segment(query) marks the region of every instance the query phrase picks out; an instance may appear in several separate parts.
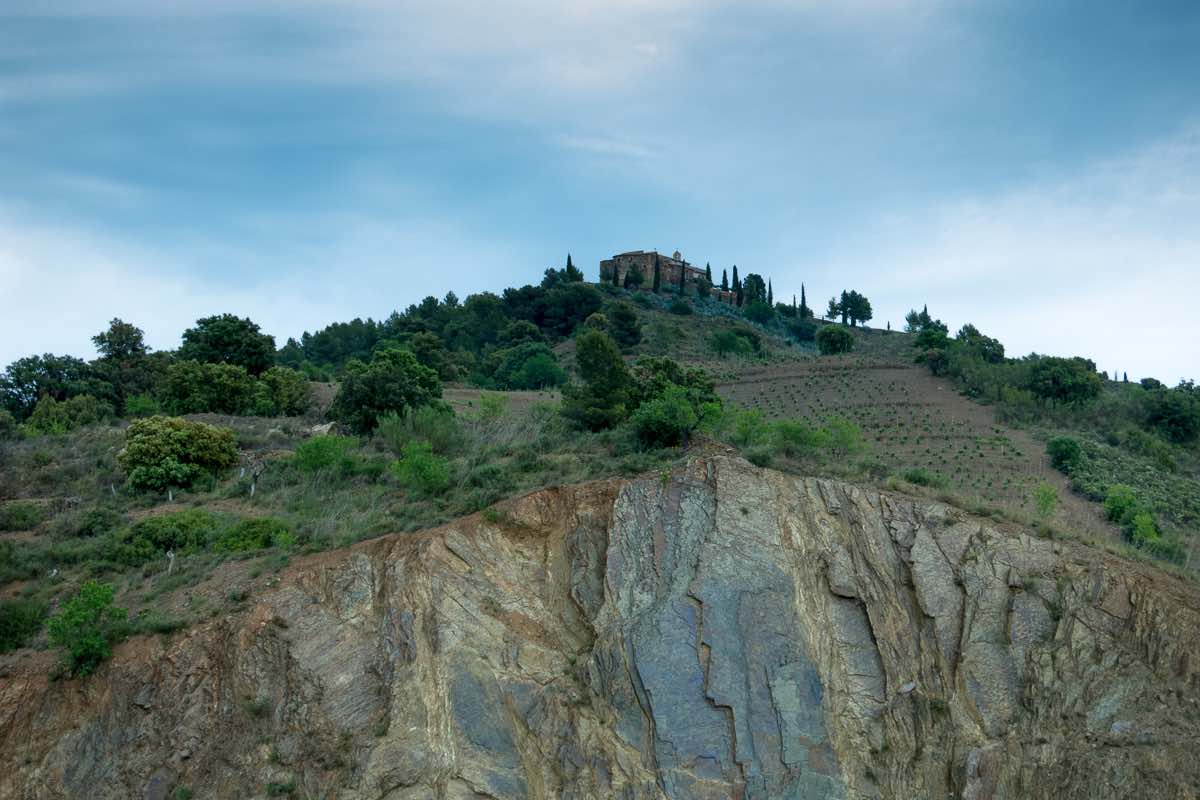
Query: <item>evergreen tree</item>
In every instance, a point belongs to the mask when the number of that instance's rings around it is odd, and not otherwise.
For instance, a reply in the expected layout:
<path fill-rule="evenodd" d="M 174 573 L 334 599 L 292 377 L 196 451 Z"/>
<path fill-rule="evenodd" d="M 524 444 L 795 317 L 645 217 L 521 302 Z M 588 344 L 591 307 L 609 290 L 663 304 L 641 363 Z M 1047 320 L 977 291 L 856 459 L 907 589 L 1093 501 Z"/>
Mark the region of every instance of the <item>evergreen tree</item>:
<path fill-rule="evenodd" d="M 652 288 L 655 293 L 659 292 L 661 288 L 661 273 L 660 260 L 658 254 L 656 254 L 654 264 Z"/>
<path fill-rule="evenodd" d="M 619 274 L 620 276 L 619 268 L 615 262 L 612 269 L 612 286 L 621 286 L 620 281 Z M 626 284 L 628 284 L 628 275 L 627 277 Z"/>
<path fill-rule="evenodd" d="M 846 290 L 843 290 L 841 294 L 841 299 L 838 307 L 841 318 L 841 324 L 846 325 L 850 311 L 850 304 L 848 294 Z"/>
<path fill-rule="evenodd" d="M 686 261 L 680 265 L 679 272 L 679 279 L 677 289 L 678 295 L 683 296 L 685 292 L 686 271 L 687 269 Z"/>
<path fill-rule="evenodd" d="M 721 290 L 725 292 L 729 291 L 729 284 L 727 270 L 723 269 L 722 272 Z"/>
<path fill-rule="evenodd" d="M 1123 383 L 1128 383 L 1129 381 L 1128 377 L 1127 372 L 1123 372 Z"/>
<path fill-rule="evenodd" d="M 735 290 L 740 284 L 737 266 L 733 264 L 732 273 L 732 284 Z"/>
<path fill-rule="evenodd" d="M 768 278 L 767 297 L 767 304 L 774 309 L 773 292 L 772 282 Z"/>
<path fill-rule="evenodd" d="M 826 318 L 832 320 L 836 318 L 841 312 L 841 308 L 836 297 L 831 297 L 828 306 L 826 313 Z"/>
<path fill-rule="evenodd" d="M 794 312 L 797 308 L 796 296 L 794 294 L 793 296 L 793 299 L 792 306 Z"/>
<path fill-rule="evenodd" d="M 710 264 L 706 262 L 705 275 L 706 279 L 710 285 L 713 283 L 713 278 Z"/>
<path fill-rule="evenodd" d="M 805 288 L 802 282 L 802 287 L 799 311 L 799 315 L 802 320 L 813 316 L 812 310 L 808 308 L 806 302 Z"/>

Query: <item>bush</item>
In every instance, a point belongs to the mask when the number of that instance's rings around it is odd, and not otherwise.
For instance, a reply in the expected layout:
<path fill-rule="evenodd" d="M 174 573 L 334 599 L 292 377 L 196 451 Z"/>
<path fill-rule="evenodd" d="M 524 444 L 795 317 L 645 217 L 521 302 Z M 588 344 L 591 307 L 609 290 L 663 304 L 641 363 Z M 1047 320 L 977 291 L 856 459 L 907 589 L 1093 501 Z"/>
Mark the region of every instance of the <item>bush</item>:
<path fill-rule="evenodd" d="M 112 405 L 89 395 L 78 395 L 61 402 L 56 401 L 52 396 L 46 395 L 40 398 L 27 422 L 28 429 L 43 434 L 62 434 L 79 427 L 103 421 L 112 417 L 114 413 Z"/>
<path fill-rule="evenodd" d="M 162 491 L 172 487 L 186 488 L 204 473 L 214 474 L 233 465 L 237 460 L 235 437 L 231 430 L 178 418 L 157 416 L 132 422 L 127 430 L 125 447 L 118 455 L 118 463 L 128 476 L 128 485 L 136 490 Z"/>
<path fill-rule="evenodd" d="M 828 436 L 822 429 L 813 427 L 803 422 L 792 420 L 784 420 L 776 423 L 774 427 L 775 444 L 778 451 L 789 457 L 798 457 L 824 449 L 828 446 Z"/>
<path fill-rule="evenodd" d="M 799 341 L 806 342 L 811 342 L 815 340 L 818 328 L 817 324 L 810 319 L 804 318 L 797 318 L 788 325 L 788 329 Z"/>
<path fill-rule="evenodd" d="M 859 426 L 852 422 L 840 417 L 830 417 L 824 425 L 824 431 L 827 438 L 827 445 L 831 454 L 837 457 L 847 457 L 858 453 L 865 449 L 865 443 Z"/>
<path fill-rule="evenodd" d="M 43 509 L 39 504 L 25 501 L 13 501 L 0 507 L 0 531 L 24 531 L 34 529 L 43 520 Z"/>
<path fill-rule="evenodd" d="M 160 414 L 162 410 L 161 405 L 154 397 L 148 394 L 143 393 L 133 395 L 127 398 L 125 402 L 125 415 L 132 418 L 140 418 L 154 416 Z"/>
<path fill-rule="evenodd" d="M 669 307 L 670 313 L 677 315 L 690 315 L 694 313 L 694 310 L 691 303 L 681 298 L 678 298 L 673 301 Z"/>
<path fill-rule="evenodd" d="M 773 318 L 775 313 L 771 306 L 764 302 L 756 301 L 746 305 L 743 310 L 743 315 L 749 320 L 758 324 L 764 325 L 770 322 Z"/>
<path fill-rule="evenodd" d="M 17 598 L 0 600 L 0 653 L 5 653 L 23 647 L 42 627 L 46 609 L 43 603 L 31 599 Z"/>
<path fill-rule="evenodd" d="M 102 536 L 120 527 L 123 521 L 121 514 L 111 508 L 96 507 L 88 509 L 72 511 L 55 518 L 51 526 L 52 533 L 57 537 L 78 538 L 93 538 Z"/>
<path fill-rule="evenodd" d="M 1077 467 L 1082 456 L 1082 452 L 1078 441 L 1069 437 L 1057 437 L 1047 442 L 1047 453 L 1053 466 L 1061 472 L 1068 475 Z"/>
<path fill-rule="evenodd" d="M 645 447 L 662 447 L 675 446 L 685 442 L 688 436 L 697 426 L 698 418 L 685 390 L 680 387 L 671 385 L 657 397 L 640 405 L 633 416 L 633 427 L 640 443 Z"/>
<path fill-rule="evenodd" d="M 821 354 L 826 355 L 844 353 L 852 351 L 854 344 L 854 338 L 852 333 L 844 327 L 836 325 L 825 325 L 820 328 L 816 335 L 816 341 Z"/>
<path fill-rule="evenodd" d="M 722 358 L 730 354 L 742 356 L 748 356 L 754 352 L 754 348 L 750 340 L 746 337 L 733 330 L 720 330 L 713 333 L 709 338 L 710 347 Z"/>
<path fill-rule="evenodd" d="M 1058 495 L 1054 487 L 1045 482 L 1041 482 L 1036 488 L 1034 494 L 1034 500 L 1035 510 L 1038 518 L 1044 521 L 1052 515 L 1058 503 Z"/>
<path fill-rule="evenodd" d="M 1099 394 L 1103 384 L 1092 362 L 1079 358 L 1041 357 L 1032 362 L 1029 373 L 1027 388 L 1040 398 L 1065 403 L 1081 403 L 1092 399 Z"/>
<path fill-rule="evenodd" d="M 402 413 L 408 409 L 426 405 L 441 397 L 442 387 L 436 372 L 420 364 L 412 352 L 402 349 L 388 348 L 375 353 L 368 364 L 356 359 L 349 362 L 338 393 L 330 410 L 331 416 L 344 422 L 354 431 L 360 433 L 370 432 L 376 427 L 379 417 L 388 412 Z"/>
<path fill-rule="evenodd" d="M 323 470 L 335 469 L 343 474 L 348 474 L 354 471 L 356 460 L 354 453 L 359 444 L 357 438 L 335 435 L 318 435 L 300 443 L 296 448 L 291 458 L 292 463 L 299 471 L 312 474 Z"/>
<path fill-rule="evenodd" d="M 217 535 L 221 527 L 221 520 L 214 514 L 196 509 L 147 517 L 139 521 L 129 528 L 115 534 L 105 547 L 105 556 L 115 562 L 131 566 L 137 566 L 162 557 L 169 551 L 180 554 L 204 549 Z"/>
<path fill-rule="evenodd" d="M 279 520 L 271 518 L 248 518 L 241 520 L 229 528 L 215 543 L 215 549 L 230 552 L 239 552 L 278 547 L 289 547 L 295 544 L 295 539 L 286 524 Z"/>
<path fill-rule="evenodd" d="M 64 662 L 74 676 L 88 675 L 111 654 L 111 645 L 119 640 L 124 632 L 127 615 L 126 610 L 113 605 L 114 590 L 112 585 L 89 579 L 76 596 L 64 604 L 59 614 L 49 620 L 47 626 L 50 642 L 64 650 Z"/>
<path fill-rule="evenodd" d="M 393 463 L 392 468 L 394 474 L 403 486 L 411 491 L 426 495 L 441 491 L 448 487 L 450 480 L 450 470 L 448 461 L 434 454 L 429 443 L 413 441 L 405 446 L 401 459 Z"/>
<path fill-rule="evenodd" d="M 566 373 L 559 367 L 552 351 L 542 342 L 526 342 L 517 346 L 496 352 L 490 359 L 496 364 L 492 377 L 493 383 L 500 388 L 514 390 L 532 390 L 556 387 L 565 383 L 567 379 Z"/>
<path fill-rule="evenodd" d="M 914 485 L 937 488 L 943 488 L 947 483 L 946 479 L 940 475 L 930 472 L 923 468 L 918 467 L 906 470 L 902 475 L 903 479 Z"/>
<path fill-rule="evenodd" d="M 462 444 L 464 438 L 453 410 L 445 404 L 436 404 L 407 410 L 403 415 L 392 413 L 381 416 L 376 433 L 388 446 L 397 457 L 401 456 L 406 445 L 412 441 L 427 441 L 435 452 L 442 454 L 456 451 Z"/>
<path fill-rule="evenodd" d="M 165 380 L 161 389 L 161 398 L 166 409 L 173 414 L 218 413 L 237 415 L 246 414 L 253 410 L 255 402 L 256 381 L 244 367 L 235 364 L 211 363 L 190 360 L 176 361 L 168 367 Z"/>
<path fill-rule="evenodd" d="M 1110 486 L 1103 503 L 1105 513 L 1109 520 L 1119 523 L 1123 523 L 1127 520 L 1131 520 L 1139 508 L 1138 500 L 1133 489 L 1127 485 L 1115 484 Z"/>
<path fill-rule="evenodd" d="M 311 400 L 311 386 L 306 376 L 297 370 L 277 366 L 266 370 L 261 376 L 258 386 L 265 387 L 265 394 L 269 399 L 269 411 L 264 416 L 282 415 L 287 416 L 300 416 L 308 411 Z"/>

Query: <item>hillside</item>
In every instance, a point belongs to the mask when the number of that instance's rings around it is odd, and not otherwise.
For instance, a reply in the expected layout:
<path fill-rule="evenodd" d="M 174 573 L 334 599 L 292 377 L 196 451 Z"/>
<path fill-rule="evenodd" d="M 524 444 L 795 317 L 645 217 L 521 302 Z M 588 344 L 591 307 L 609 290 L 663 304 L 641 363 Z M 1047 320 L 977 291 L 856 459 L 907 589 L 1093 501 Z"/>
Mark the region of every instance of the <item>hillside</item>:
<path fill-rule="evenodd" d="M 343 550 L 300 559 L 219 615 L 170 640 L 143 639 L 123 645 L 104 672 L 86 681 L 53 682 L 48 652 L 8 663 L 0 688 L 0 796 L 115 797 L 582 798 L 970 797 L 1084 799 L 1189 797 L 1200 788 L 1194 749 L 1200 726 L 1194 690 L 1200 656 L 1200 595 L 1195 586 L 1079 545 L 1048 542 L 945 506 L 762 470 L 728 455 L 692 459 L 664 475 L 542 490 L 420 535 L 393 534 Z M 241 578 L 236 564 L 221 568 L 222 581 Z"/>
<path fill-rule="evenodd" d="M 270 796 L 409 797 L 559 797 L 582 780 L 578 797 L 821 796 L 1038 796 L 1043 779 L 1077 797 L 1186 796 L 1197 776 L 1165 774 L 1143 731 L 1164 730 L 1169 752 L 1198 734 L 1182 688 L 1195 679 L 1200 460 L 1187 428 L 1194 390 L 1102 381 L 1082 359 L 1006 358 L 1000 345 L 967 326 L 954 339 L 925 311 L 908 333 L 802 319 L 784 305 L 774 310 L 566 282 L 548 273 L 547 286 L 424 303 L 382 322 L 339 323 L 275 350 L 254 324 L 228 315 L 200 320 L 177 352 L 138 350 L 138 329 L 115 319 L 96 362 L 36 356 L 9 367 L 0 386 L 18 414 L 0 439 L 0 691 L 12 713 L 0 723 L 4 743 L 17 742 L 7 792 L 74 798 L 98 780 L 104 797 Z M 791 579 L 817 587 L 779 645 L 795 656 L 786 686 L 752 683 L 741 700 L 730 694 L 759 657 L 779 661 L 758 639 L 716 641 L 734 627 L 767 625 L 778 609 L 745 606 L 741 588 L 701 578 L 726 563 L 722 541 L 762 560 L 777 595 Z M 451 642 L 481 641 L 469 667 L 405 643 L 421 619 Z M 702 655 L 703 696 L 667 677 L 692 667 L 653 655 L 654 648 L 691 643 Z M 134 747 L 126 767 L 100 775 L 125 744 L 105 737 L 103 720 L 134 724 L 158 743 Z M 1118 755 L 1114 767 L 1071 772 L 1098 736 Z M 370 673 L 376 699 L 340 694 L 355 670 Z M 653 563 L 657 573 L 621 590 L 605 581 Z M 1088 668 L 1077 661 L 1094 647 L 1123 655 Z M 1130 774 L 1150 776 L 1152 795 L 1129 794 Z M 478 717 L 501 700 L 516 723 Z M 385 698 L 438 698 L 439 712 Z M 460 571 L 457 589 L 429 576 L 442 568 Z M 887 531 L 886 554 L 859 538 Z M 1017 775 L 1002 764 L 1014 756 L 1035 765 Z M 406 588 L 409 572 L 442 588 Z M 728 723 L 709 720 L 713 706 L 733 709 Z M 950 562 L 928 563 L 928 537 Z M 1038 395 L 1044 371 L 1060 396 Z M 254 362 L 228 361 L 231 342 Z M 159 693 L 191 698 L 168 708 Z"/>

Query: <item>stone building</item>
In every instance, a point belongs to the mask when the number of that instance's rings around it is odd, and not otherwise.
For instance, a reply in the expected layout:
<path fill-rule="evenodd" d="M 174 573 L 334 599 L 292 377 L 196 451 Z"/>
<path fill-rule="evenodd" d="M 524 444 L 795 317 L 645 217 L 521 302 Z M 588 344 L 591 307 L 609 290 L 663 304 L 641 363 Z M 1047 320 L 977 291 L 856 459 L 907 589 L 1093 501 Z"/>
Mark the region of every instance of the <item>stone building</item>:
<path fill-rule="evenodd" d="M 617 283 L 623 286 L 627 272 L 632 270 L 642 274 L 642 288 L 649 289 L 653 286 L 654 266 L 657 257 L 660 269 L 660 291 L 665 292 L 675 291 L 679 285 L 681 271 L 683 275 L 685 295 L 695 296 L 700 282 L 706 280 L 705 268 L 688 263 L 677 250 L 670 257 L 656 252 L 638 250 L 621 253 L 601 261 L 599 278 L 601 283 L 613 283 L 613 272 L 617 273 Z M 734 299 L 729 291 L 723 292 L 715 285 L 710 294 L 712 298 L 731 303 Z"/>

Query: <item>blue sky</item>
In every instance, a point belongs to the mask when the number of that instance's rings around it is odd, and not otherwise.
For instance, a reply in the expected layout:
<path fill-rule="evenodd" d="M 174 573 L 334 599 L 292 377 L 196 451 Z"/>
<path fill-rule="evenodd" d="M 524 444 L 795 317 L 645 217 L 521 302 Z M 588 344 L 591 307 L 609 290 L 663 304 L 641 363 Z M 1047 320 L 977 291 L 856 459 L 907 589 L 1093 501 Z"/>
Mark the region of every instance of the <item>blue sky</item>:
<path fill-rule="evenodd" d="M 846 287 L 871 297 L 879 326 L 924 303 L 954 327 L 969 320 L 1004 341 L 1013 355 L 1034 351 L 1091 356 L 1101 368 L 1176 380 L 1200 375 L 1200 6 L 1190 3 L 856 1 L 836 2 L 633 0 L 558 2 L 219 0 L 193 4 L 124 0 L 8 1 L 0 7 L 0 363 L 40 350 L 89 355 L 89 337 L 115 315 L 140 324 L 154 347 L 175 347 L 180 331 L 199 316 L 226 311 L 252 316 L 279 340 L 351 316 L 383 316 L 429 294 L 466 293 L 531 282 L 570 253 L 591 274 L 602 257 L 627 249 L 681 250 L 691 261 L 763 273 L 785 297 L 805 283 L 814 305 Z"/>

